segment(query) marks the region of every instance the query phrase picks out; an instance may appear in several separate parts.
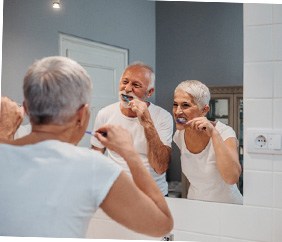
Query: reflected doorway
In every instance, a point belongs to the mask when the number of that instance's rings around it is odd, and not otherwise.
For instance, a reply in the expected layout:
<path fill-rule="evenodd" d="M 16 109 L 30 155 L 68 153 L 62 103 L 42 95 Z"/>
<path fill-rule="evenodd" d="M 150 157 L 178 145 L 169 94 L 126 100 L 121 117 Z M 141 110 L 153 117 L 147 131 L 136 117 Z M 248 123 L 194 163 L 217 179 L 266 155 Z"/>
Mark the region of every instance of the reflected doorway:
<path fill-rule="evenodd" d="M 87 130 L 92 131 L 96 115 L 99 110 L 104 107 L 117 101 L 118 101 L 118 88 L 120 77 L 128 63 L 128 50 L 121 48 L 73 36 L 64 34 L 59 34 L 60 46 L 60 55 L 68 57 L 76 61 L 83 66 L 90 76 L 93 83 L 93 92 L 90 107 L 90 118 Z M 90 147 L 90 135 L 84 135 L 78 146 Z"/>

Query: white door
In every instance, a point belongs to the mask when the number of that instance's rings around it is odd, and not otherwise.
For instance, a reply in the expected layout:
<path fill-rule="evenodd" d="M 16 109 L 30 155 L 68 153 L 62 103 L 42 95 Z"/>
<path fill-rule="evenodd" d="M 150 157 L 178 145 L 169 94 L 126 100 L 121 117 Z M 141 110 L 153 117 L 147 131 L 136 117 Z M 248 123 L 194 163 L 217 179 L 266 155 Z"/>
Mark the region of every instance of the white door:
<path fill-rule="evenodd" d="M 93 84 L 93 91 L 91 103 L 91 115 L 87 131 L 88 130 L 92 131 L 97 112 L 103 107 L 117 101 L 118 99 L 118 88 L 120 76 L 128 63 L 128 50 L 99 43 L 63 34 L 60 34 L 60 56 L 65 56 L 75 60 L 86 69 L 92 80 Z M 85 134 L 79 145 L 82 146 L 90 147 L 90 135 Z"/>

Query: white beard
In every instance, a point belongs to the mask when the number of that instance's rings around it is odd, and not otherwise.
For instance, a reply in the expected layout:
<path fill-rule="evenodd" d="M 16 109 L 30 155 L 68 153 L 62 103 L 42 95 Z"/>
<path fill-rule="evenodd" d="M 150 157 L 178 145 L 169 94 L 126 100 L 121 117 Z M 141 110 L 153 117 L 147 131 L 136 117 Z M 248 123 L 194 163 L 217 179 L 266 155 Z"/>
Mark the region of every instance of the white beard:
<path fill-rule="evenodd" d="M 123 108 L 125 108 L 129 109 L 130 107 L 127 102 L 123 100 L 120 98 L 120 103 Z"/>

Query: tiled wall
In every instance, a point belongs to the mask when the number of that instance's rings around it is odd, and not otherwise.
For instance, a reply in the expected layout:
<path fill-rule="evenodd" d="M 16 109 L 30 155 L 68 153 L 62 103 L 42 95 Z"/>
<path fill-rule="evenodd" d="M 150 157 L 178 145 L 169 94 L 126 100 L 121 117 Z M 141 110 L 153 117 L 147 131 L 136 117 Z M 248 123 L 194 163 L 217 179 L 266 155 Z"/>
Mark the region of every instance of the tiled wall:
<path fill-rule="evenodd" d="M 282 155 L 261 155 L 249 154 L 245 148 L 244 157 L 244 205 L 218 204 L 168 198 L 168 203 L 174 216 L 175 224 L 173 232 L 175 240 L 211 242 L 245 242 L 249 241 L 282 242 Z M 244 130 L 251 128 L 282 129 L 282 5 L 260 4 L 244 4 Z M 92 238 L 131 239 L 152 239 L 128 231 L 110 220 L 100 210 L 95 216 L 92 221 L 88 236 Z"/>
<path fill-rule="evenodd" d="M 281 107 L 282 101 L 282 4 L 273 5 L 269 4 L 245 4 L 244 9 L 244 94 L 244 119 L 245 129 L 250 128 L 282 129 L 282 111 Z M 244 200 L 244 205 L 261 207 L 263 209 L 268 209 L 270 214 L 270 225 L 266 225 L 268 228 L 271 224 L 271 236 L 265 241 L 282 241 L 282 159 L 282 155 L 271 155 L 251 154 L 245 153 L 245 167 L 244 177 L 245 185 L 244 189 L 245 193 Z"/>

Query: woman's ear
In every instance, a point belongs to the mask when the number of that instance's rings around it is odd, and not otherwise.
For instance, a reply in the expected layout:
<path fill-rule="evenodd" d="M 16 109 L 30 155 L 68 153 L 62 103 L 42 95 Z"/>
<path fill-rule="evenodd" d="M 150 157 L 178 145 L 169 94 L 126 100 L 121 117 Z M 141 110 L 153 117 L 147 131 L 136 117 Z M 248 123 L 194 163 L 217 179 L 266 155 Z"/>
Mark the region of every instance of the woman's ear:
<path fill-rule="evenodd" d="M 209 111 L 210 109 L 209 105 L 205 105 L 202 110 L 202 112 L 204 115 L 205 117 L 206 115 Z"/>

